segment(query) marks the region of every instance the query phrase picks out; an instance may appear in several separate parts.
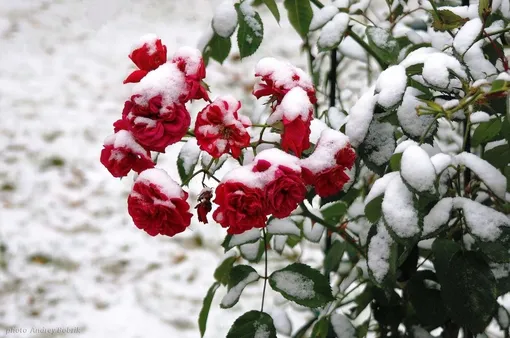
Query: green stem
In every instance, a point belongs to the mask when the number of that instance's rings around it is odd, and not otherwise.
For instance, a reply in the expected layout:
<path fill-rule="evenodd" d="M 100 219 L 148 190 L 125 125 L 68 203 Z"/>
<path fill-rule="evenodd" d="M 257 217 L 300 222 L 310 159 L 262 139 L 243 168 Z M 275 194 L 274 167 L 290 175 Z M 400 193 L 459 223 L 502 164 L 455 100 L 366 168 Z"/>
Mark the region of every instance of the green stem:
<path fill-rule="evenodd" d="M 324 5 L 318 0 L 311 0 L 311 4 L 312 2 L 316 7 L 320 8 L 319 9 L 324 7 Z"/>
<path fill-rule="evenodd" d="M 387 68 L 388 64 L 378 55 L 377 54 L 365 41 L 353 31 L 351 27 L 350 26 L 346 35 L 350 36 L 361 46 L 373 57 L 375 58 L 375 59 L 383 70 Z"/>

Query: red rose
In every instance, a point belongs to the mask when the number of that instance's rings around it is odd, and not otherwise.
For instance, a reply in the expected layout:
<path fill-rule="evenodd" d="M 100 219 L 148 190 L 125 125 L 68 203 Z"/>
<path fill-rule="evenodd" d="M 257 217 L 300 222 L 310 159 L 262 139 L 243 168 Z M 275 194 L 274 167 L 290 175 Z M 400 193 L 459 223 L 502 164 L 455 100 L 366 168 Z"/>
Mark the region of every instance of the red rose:
<path fill-rule="evenodd" d="M 129 57 L 139 69 L 132 72 L 124 81 L 124 83 L 128 83 L 139 82 L 148 72 L 156 69 L 167 61 L 167 49 L 165 45 L 163 45 L 160 39 L 153 35 L 148 35 L 143 37 L 142 38 L 142 45 L 132 51 Z"/>
<path fill-rule="evenodd" d="M 355 162 L 356 158 L 356 154 L 349 143 L 346 146 L 336 153 L 335 157 L 336 161 L 336 163 L 350 170 L 353 166 Z"/>
<path fill-rule="evenodd" d="M 306 188 L 300 174 L 285 166 L 279 166 L 275 174 L 275 179 L 265 186 L 265 196 L 264 201 L 267 208 L 266 213 L 271 214 L 278 218 L 284 218 L 290 215 L 296 208 L 298 204 L 304 200 L 306 193 Z"/>
<path fill-rule="evenodd" d="M 263 192 L 261 189 L 248 187 L 242 183 L 229 181 L 219 184 L 216 190 L 216 197 L 214 201 L 218 206 L 213 215 L 214 220 L 222 225 L 222 227 L 228 227 L 227 233 L 231 234 L 240 234 L 253 228 L 263 228 L 266 224 L 266 216 L 263 204 Z"/>
<path fill-rule="evenodd" d="M 280 61 L 273 58 L 265 58 L 260 60 L 255 69 L 255 75 L 262 78 L 262 83 L 257 83 L 252 94 L 258 98 L 265 96 L 271 96 L 270 102 L 274 102 L 272 106 L 274 108 L 280 103 L 287 92 L 296 87 L 299 87 L 306 91 L 310 101 L 313 104 L 317 102 L 313 85 L 310 77 L 302 70 L 287 62 Z"/>
<path fill-rule="evenodd" d="M 345 172 L 345 168 L 342 166 L 335 166 L 325 170 L 315 175 L 314 187 L 317 194 L 321 197 L 325 197 L 330 196 L 337 193 L 342 190 L 344 186 L 349 180 L 349 176 Z"/>
<path fill-rule="evenodd" d="M 250 136 L 245 127 L 249 126 L 249 120 L 246 118 L 239 118 L 238 111 L 242 104 L 231 96 L 224 96 L 218 98 L 212 103 L 208 105 L 198 114 L 194 130 L 197 141 L 201 149 L 207 152 L 214 158 L 218 158 L 223 154 L 230 152 L 234 158 L 238 158 L 241 153 L 241 149 L 250 145 Z"/>
<path fill-rule="evenodd" d="M 196 49 L 188 47 L 181 47 L 174 55 L 171 62 L 176 64 L 179 70 L 184 73 L 187 87 L 185 93 L 181 98 L 181 102 L 185 102 L 196 99 L 203 99 L 207 101 L 210 101 L 207 91 L 207 85 L 201 81 L 206 77 L 206 68 L 200 51 Z"/>
<path fill-rule="evenodd" d="M 283 131 L 281 139 L 281 146 L 284 151 L 292 151 L 297 157 L 301 157 L 302 152 L 310 147 L 309 137 L 311 132 L 310 128 L 311 122 L 311 117 L 308 121 L 304 121 L 299 117 L 289 122 L 286 118 L 283 118 Z"/>
<path fill-rule="evenodd" d="M 190 115 L 185 106 L 181 104 L 177 104 L 165 107 L 165 112 L 161 113 L 162 108 L 161 104 L 162 100 L 160 96 L 152 97 L 146 106 L 135 104 L 136 96 L 134 96 L 131 101 L 126 102 L 123 114 L 123 122 L 117 121 L 114 126 L 121 128 L 127 125 L 128 129 L 133 135 L 137 142 L 147 149 L 164 153 L 166 147 L 180 141 L 187 131 L 190 125 L 191 121 Z"/>
<path fill-rule="evenodd" d="M 122 177 L 127 175 L 132 170 L 139 172 L 155 166 L 151 158 L 150 152 L 137 143 L 129 132 L 125 130 L 120 130 L 105 140 L 104 147 L 101 153 L 100 161 L 114 177 Z"/>
<path fill-rule="evenodd" d="M 201 192 L 198 197 L 198 203 L 196 207 L 199 222 L 206 224 L 208 223 L 207 216 L 207 215 L 212 209 L 211 198 L 213 197 L 211 188 L 204 188 Z"/>
<path fill-rule="evenodd" d="M 190 224 L 192 214 L 188 212 L 189 206 L 186 200 L 188 196 L 175 181 L 170 178 L 166 172 L 160 169 L 153 168 L 143 171 L 136 180 L 131 193 L 128 198 L 128 211 L 134 222 L 137 227 L 145 231 L 151 236 L 162 235 L 173 236 L 178 233 L 183 232 Z"/>

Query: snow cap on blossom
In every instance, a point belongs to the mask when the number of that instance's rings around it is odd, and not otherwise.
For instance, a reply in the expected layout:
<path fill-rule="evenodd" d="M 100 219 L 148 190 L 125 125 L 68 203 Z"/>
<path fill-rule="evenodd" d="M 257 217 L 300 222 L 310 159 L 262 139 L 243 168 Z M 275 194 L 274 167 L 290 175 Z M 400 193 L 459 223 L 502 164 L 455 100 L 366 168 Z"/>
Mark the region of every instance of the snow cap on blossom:
<path fill-rule="evenodd" d="M 310 147 L 309 137 L 311 132 L 310 127 L 311 121 L 313 117 L 313 106 L 305 90 L 299 87 L 295 87 L 286 93 L 281 102 L 267 120 L 266 124 L 273 124 L 278 121 L 283 121 L 283 129 L 281 146 L 284 151 L 292 151 L 296 156 L 300 157 L 302 152 Z"/>
<path fill-rule="evenodd" d="M 307 158 L 300 161 L 303 168 L 303 175 L 307 184 L 314 185 L 317 194 L 322 197 L 326 197 L 339 192 L 350 179 L 346 171 L 352 169 L 356 158 L 356 155 L 349 142 L 349 138 L 341 132 L 330 129 L 327 129 L 322 132 L 316 147 L 313 153 Z"/>
<path fill-rule="evenodd" d="M 196 99 L 203 99 L 207 101 L 210 101 L 207 91 L 207 86 L 202 81 L 206 75 L 206 71 L 201 52 L 197 49 L 189 47 L 180 47 L 173 56 L 171 62 L 177 66 L 178 68 L 184 75 L 186 83 L 186 95 L 180 98 L 184 102 Z"/>
<path fill-rule="evenodd" d="M 131 133 L 125 130 L 120 130 L 104 140 L 104 147 L 101 153 L 100 161 L 114 177 L 122 177 L 127 175 L 132 169 L 138 173 L 146 169 L 154 167 L 154 164 L 148 151 L 136 142 Z"/>
<path fill-rule="evenodd" d="M 280 103 L 286 93 L 293 88 L 298 87 L 302 88 L 307 93 L 312 104 L 316 102 L 316 98 L 313 83 L 309 75 L 301 69 L 294 66 L 287 62 L 278 60 L 274 58 L 268 57 L 260 60 L 255 67 L 255 75 L 262 78 L 262 82 L 256 84 L 252 94 L 258 98 L 265 96 L 272 96 L 276 103 Z"/>
<path fill-rule="evenodd" d="M 124 83 L 129 83 L 138 82 L 151 71 L 154 70 L 167 61 L 167 48 L 155 34 L 147 34 L 141 38 L 130 54 L 129 57 L 139 69 L 132 72 L 124 81 Z"/>
<path fill-rule="evenodd" d="M 137 227 L 145 231 L 151 236 L 162 235 L 173 236 L 178 233 L 183 232 L 190 224 L 192 215 L 189 211 L 189 204 L 186 202 L 188 195 L 164 170 L 153 168 L 144 171 L 138 176 L 134 184 L 133 189 L 128 198 L 128 211 L 134 222 Z"/>
<path fill-rule="evenodd" d="M 198 115 L 196 120 L 194 132 L 198 143 L 201 149 L 207 152 L 214 158 L 218 158 L 223 154 L 230 152 L 234 158 L 238 158 L 241 153 L 241 149 L 247 147 L 250 143 L 250 135 L 246 129 L 251 123 L 247 117 L 238 114 L 241 103 L 232 96 L 229 95 L 216 98 L 213 102 L 206 106 Z"/>
<path fill-rule="evenodd" d="M 255 157 L 252 163 L 235 169 L 226 174 L 216 191 L 216 198 L 214 202 L 219 206 L 213 214 L 213 218 L 224 227 L 228 227 L 229 234 L 238 234 L 255 227 L 260 228 L 266 225 L 267 215 L 272 214 L 276 217 L 283 218 L 288 216 L 305 197 L 306 189 L 301 176 L 301 169 L 298 158 L 275 148 L 263 151 Z"/>

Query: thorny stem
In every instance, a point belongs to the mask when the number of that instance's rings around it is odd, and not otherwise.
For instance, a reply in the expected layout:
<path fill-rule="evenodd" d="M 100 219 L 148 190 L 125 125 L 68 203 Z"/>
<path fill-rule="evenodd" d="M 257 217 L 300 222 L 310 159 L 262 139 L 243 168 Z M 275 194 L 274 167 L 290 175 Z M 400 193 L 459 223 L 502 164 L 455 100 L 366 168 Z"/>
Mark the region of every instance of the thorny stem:
<path fill-rule="evenodd" d="M 362 248 L 359 245 L 355 239 L 342 228 L 338 228 L 334 225 L 330 224 L 321 218 L 315 215 L 308 210 L 304 204 L 305 203 L 300 203 L 300 206 L 303 211 L 303 215 L 309 218 L 313 221 L 322 225 L 332 232 L 336 233 L 342 237 L 343 239 L 354 247 L 362 257 L 366 258 L 366 254 Z"/>
<path fill-rule="evenodd" d="M 265 228 L 262 228 L 264 241 L 265 258 L 264 267 L 264 276 L 263 289 L 261 307 L 261 312 L 263 312 L 264 307 L 265 295 L 267 283 L 268 275 L 268 259 L 267 254 L 268 256 L 267 245 L 267 236 Z"/>

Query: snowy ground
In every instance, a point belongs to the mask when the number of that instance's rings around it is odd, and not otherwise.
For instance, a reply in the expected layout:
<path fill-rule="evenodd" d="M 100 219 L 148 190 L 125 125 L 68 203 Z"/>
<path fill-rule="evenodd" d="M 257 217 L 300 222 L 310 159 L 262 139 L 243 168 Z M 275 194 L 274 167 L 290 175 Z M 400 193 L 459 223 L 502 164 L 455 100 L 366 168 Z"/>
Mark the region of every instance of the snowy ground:
<path fill-rule="evenodd" d="M 119 116 L 130 89 L 121 83 L 132 67 L 127 55 L 131 46 L 141 35 L 151 32 L 161 36 L 171 53 L 182 45 L 196 46 L 200 36 L 209 25 L 216 0 L 110 0 L 1 0 L 0 5 L 0 112 L 2 119 L 0 126 L 0 241 L 6 250 L 0 257 L 0 337 L 10 328 L 27 329 L 27 333 L 7 335 L 10 337 L 48 337 L 43 334 L 30 333 L 31 328 L 79 327 L 81 334 L 65 334 L 60 337 L 166 337 L 198 337 L 197 318 L 203 297 L 213 280 L 213 271 L 224 255 L 219 245 L 226 233 L 216 225 L 193 225 L 191 230 L 174 238 L 151 237 L 134 227 L 126 211 L 126 198 L 132 183 L 131 177 L 120 181 L 112 178 L 98 161 L 103 139 L 113 131 L 111 125 Z M 246 97 L 253 85 L 252 69 L 257 60 L 265 56 L 289 57 L 298 49 L 300 40 L 285 21 L 280 28 L 266 12 L 263 17 L 266 35 L 262 48 L 256 55 L 242 62 L 232 59 L 222 68 L 218 63 L 209 67 L 207 81 L 213 89 L 212 97 L 228 93 Z M 217 305 L 224 291 L 218 294 L 210 315 L 207 337 L 223 337 L 239 313 L 260 307 L 261 284 L 247 288 L 240 304 L 228 311 L 219 309 Z M 158 163 L 175 177 L 175 150 Z M 306 67 L 306 59 L 293 57 L 297 66 Z"/>

